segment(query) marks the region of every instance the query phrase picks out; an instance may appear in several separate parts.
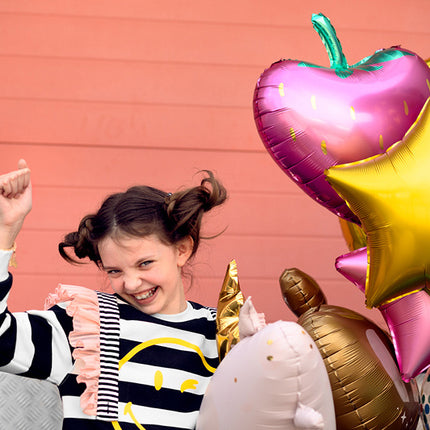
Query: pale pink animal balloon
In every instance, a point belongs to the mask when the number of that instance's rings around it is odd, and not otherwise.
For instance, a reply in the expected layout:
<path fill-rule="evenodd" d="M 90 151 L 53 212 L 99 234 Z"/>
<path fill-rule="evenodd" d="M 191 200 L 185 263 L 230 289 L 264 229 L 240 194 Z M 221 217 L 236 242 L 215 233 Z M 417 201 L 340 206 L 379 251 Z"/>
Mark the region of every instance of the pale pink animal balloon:
<path fill-rule="evenodd" d="M 197 423 L 196 430 L 300 430 L 335 429 L 336 423 L 332 393 L 328 375 L 322 358 L 315 343 L 306 331 L 295 322 L 281 321 L 266 325 L 261 317 L 256 312 L 249 298 L 241 309 L 239 324 L 240 340 L 223 359 L 212 377 L 204 396 Z"/>

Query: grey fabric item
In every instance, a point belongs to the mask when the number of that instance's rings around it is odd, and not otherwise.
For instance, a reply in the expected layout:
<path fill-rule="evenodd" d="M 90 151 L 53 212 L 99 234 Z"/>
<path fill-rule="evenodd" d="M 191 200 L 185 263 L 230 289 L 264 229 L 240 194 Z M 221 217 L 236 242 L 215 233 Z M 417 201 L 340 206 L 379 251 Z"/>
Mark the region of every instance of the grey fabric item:
<path fill-rule="evenodd" d="M 57 387 L 49 382 L 32 379 L 0 372 L 0 430 L 32 430 L 36 429 L 51 430 L 60 430 L 62 426 L 62 411 L 61 402 Z"/>

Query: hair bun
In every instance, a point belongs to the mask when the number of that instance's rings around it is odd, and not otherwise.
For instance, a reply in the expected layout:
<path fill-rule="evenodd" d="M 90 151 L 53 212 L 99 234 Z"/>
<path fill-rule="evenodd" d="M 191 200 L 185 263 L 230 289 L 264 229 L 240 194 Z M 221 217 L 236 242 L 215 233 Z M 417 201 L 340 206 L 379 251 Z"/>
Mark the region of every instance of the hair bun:
<path fill-rule="evenodd" d="M 91 233 L 93 229 L 92 220 L 92 215 L 88 215 L 82 219 L 77 231 L 67 234 L 64 239 L 59 245 L 59 251 L 61 256 L 67 261 L 73 263 L 77 263 L 65 250 L 65 248 L 73 248 L 75 256 L 80 259 L 89 258 L 94 261 L 97 261 L 97 253 L 95 252 L 91 237 Z"/>

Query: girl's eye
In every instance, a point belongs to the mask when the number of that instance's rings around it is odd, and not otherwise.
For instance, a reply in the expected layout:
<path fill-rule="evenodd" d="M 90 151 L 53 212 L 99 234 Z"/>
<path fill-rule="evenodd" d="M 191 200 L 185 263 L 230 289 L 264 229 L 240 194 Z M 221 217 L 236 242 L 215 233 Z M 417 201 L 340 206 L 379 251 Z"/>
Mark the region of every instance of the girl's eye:
<path fill-rule="evenodd" d="M 140 267 L 146 267 L 148 266 L 152 263 L 154 262 L 151 260 L 146 260 L 140 263 Z"/>
<path fill-rule="evenodd" d="M 106 272 L 109 276 L 113 276 L 119 274 L 120 272 L 119 270 L 115 270 L 114 269 L 110 270 L 106 271 Z"/>

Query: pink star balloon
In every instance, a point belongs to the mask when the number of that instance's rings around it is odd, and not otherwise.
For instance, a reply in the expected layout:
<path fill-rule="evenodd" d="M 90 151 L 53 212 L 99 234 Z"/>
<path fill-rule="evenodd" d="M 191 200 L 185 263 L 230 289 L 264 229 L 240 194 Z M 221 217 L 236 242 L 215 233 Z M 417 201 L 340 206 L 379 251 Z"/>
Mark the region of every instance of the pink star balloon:
<path fill-rule="evenodd" d="M 427 369 L 430 365 L 430 332 L 428 328 L 430 324 L 430 298 L 428 290 L 424 289 L 410 294 L 380 307 L 379 308 L 390 330 L 400 371 L 404 380 L 408 381 Z"/>
<path fill-rule="evenodd" d="M 397 361 L 402 378 L 407 382 L 425 370 L 430 366 L 430 333 L 427 329 L 430 324 L 430 298 L 427 290 L 424 289 L 402 297 L 378 308 L 387 323 L 393 342 Z M 354 283 L 360 290 L 364 292 L 367 267 L 367 252 L 365 247 L 341 256 L 336 259 L 335 267 L 344 277 Z"/>
<path fill-rule="evenodd" d="M 343 255 L 337 258 L 335 262 L 335 266 L 338 272 L 340 273 L 347 279 L 353 283 L 364 293 L 365 291 L 365 287 L 367 267 L 367 249 L 364 247 Z"/>

